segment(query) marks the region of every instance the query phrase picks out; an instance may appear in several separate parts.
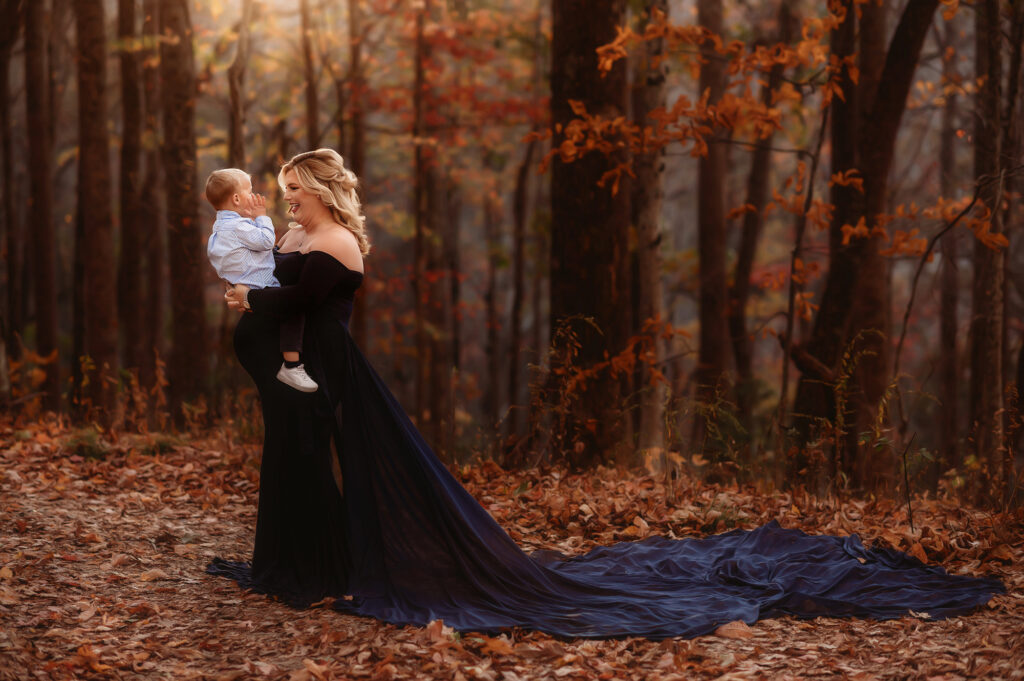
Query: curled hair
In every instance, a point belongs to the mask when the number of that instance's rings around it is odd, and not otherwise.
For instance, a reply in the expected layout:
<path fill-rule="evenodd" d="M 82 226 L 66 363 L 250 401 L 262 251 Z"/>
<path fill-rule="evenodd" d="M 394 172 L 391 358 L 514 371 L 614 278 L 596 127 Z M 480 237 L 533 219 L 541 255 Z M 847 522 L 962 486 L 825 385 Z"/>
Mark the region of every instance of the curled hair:
<path fill-rule="evenodd" d="M 365 227 L 365 217 L 362 213 L 360 200 L 357 193 L 358 179 L 352 171 L 345 167 L 343 158 L 335 150 L 328 148 L 321 148 L 316 150 L 298 154 L 282 166 L 278 176 L 279 183 L 284 190 L 285 184 L 284 176 L 291 170 L 295 170 L 297 182 L 304 190 L 317 195 L 330 210 L 335 221 L 353 233 L 357 239 L 361 253 L 366 256 L 371 250 Z"/>
<path fill-rule="evenodd" d="M 245 171 L 235 168 L 227 168 L 213 171 L 208 178 L 205 187 L 205 195 L 207 199 L 215 208 L 219 209 L 226 204 L 233 195 L 241 189 L 243 179 L 248 180 L 250 176 Z"/>

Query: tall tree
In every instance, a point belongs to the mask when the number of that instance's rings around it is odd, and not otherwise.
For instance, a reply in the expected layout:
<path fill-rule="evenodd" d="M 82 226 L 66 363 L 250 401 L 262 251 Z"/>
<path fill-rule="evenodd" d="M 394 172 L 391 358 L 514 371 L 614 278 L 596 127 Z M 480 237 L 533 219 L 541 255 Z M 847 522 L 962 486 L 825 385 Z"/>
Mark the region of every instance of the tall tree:
<path fill-rule="evenodd" d="M 0 167 L 2 187 L 6 256 L 5 263 L 6 309 L 4 317 L 3 339 L 8 357 L 16 359 L 20 356 L 20 346 L 17 337 L 24 325 L 23 296 L 17 285 L 21 280 L 24 263 L 23 231 L 15 209 L 12 141 L 10 87 L 10 68 L 12 51 L 21 29 L 24 0 L 3 0 L 0 4 L 0 14 L 9 19 L 0 26 Z"/>
<path fill-rule="evenodd" d="M 166 174 L 169 261 L 171 274 L 171 302 L 173 345 L 169 366 L 170 404 L 174 418 L 180 422 L 183 418 L 181 403 L 197 396 L 207 373 L 206 338 L 202 271 L 203 259 L 200 227 L 198 221 L 198 190 L 195 127 L 196 85 L 193 46 L 193 31 L 187 0 L 160 0 L 160 25 L 166 39 L 161 42 L 160 66 L 163 131 L 163 166 Z"/>
<path fill-rule="evenodd" d="M 141 159 L 142 137 L 142 91 L 138 57 L 137 0 L 118 0 L 118 35 L 120 43 L 120 62 L 122 106 L 122 132 L 120 178 L 121 257 L 118 264 L 118 298 L 119 324 L 122 332 L 124 366 L 135 369 L 139 368 L 144 360 L 143 307 L 142 266 L 145 255 L 141 252 L 142 231 L 148 228 L 143 218 L 141 188 L 142 182 Z"/>
<path fill-rule="evenodd" d="M 82 221 L 84 242 L 75 246 L 82 252 L 85 278 L 81 284 L 85 294 L 85 351 L 95 364 L 98 373 L 90 378 L 90 396 L 101 420 L 109 420 L 114 398 L 118 366 L 117 356 L 118 334 L 116 272 L 111 203 L 111 179 L 107 119 L 105 14 L 103 4 L 87 0 L 74 0 L 77 46 L 79 133 L 78 210 Z M 133 252 L 125 257 L 136 257 Z"/>
<path fill-rule="evenodd" d="M 309 0 L 300 0 L 300 21 L 301 35 L 300 42 L 302 50 L 305 84 L 307 144 L 310 149 L 318 148 L 320 139 L 318 91 L 312 45 L 312 35 L 313 31 L 310 11 Z"/>
<path fill-rule="evenodd" d="M 980 482 L 977 492 L 983 499 L 995 493 L 992 485 L 998 478 L 1001 468 L 1000 449 L 1003 445 L 1003 351 L 1003 260 L 1002 253 L 977 239 L 974 247 L 973 260 L 972 311 L 970 329 L 970 431 L 973 453 L 986 470 L 989 478 Z M 975 74 L 980 84 L 976 94 L 974 140 L 974 175 L 983 185 L 980 197 L 989 213 L 991 233 L 1002 233 L 1001 182 L 996 180 L 1001 171 L 1002 127 L 1001 122 L 1002 46 L 999 0 L 979 0 L 975 7 Z"/>
<path fill-rule="evenodd" d="M 698 201 L 699 319 L 700 323 L 698 364 L 695 376 L 698 399 L 706 404 L 714 402 L 728 365 L 729 338 L 726 318 L 727 308 L 725 192 L 726 174 L 726 143 L 708 140 L 707 153 L 698 161 Z M 726 64 L 716 53 L 709 40 L 702 47 L 699 87 L 702 96 L 708 96 L 708 103 L 717 103 L 724 93 L 726 84 Z M 716 36 L 724 35 L 722 0 L 698 0 L 698 23 Z M 697 418 L 696 443 L 706 449 L 713 445 L 707 440 L 708 430 L 705 418 Z"/>
<path fill-rule="evenodd" d="M 634 333 L 641 333 L 646 322 L 664 320 L 662 281 L 661 241 L 663 237 L 662 222 L 664 147 L 635 155 L 633 164 L 635 176 L 631 205 L 633 221 L 637 236 L 636 258 L 637 288 L 638 297 L 636 314 L 639 324 Z M 665 105 L 667 64 L 664 38 L 645 41 L 644 50 L 639 59 L 632 95 L 633 117 L 640 126 L 649 125 L 648 114 Z M 639 409 L 638 448 L 639 453 L 663 450 L 665 445 L 664 409 L 667 394 L 664 382 L 651 380 L 650 371 L 643 371 L 636 389 L 640 397 Z M 648 21 L 657 13 L 667 16 L 669 9 L 667 0 L 647 0 L 644 4 L 643 20 Z M 665 358 L 665 342 L 659 333 L 652 334 L 654 363 L 658 363 Z"/>
<path fill-rule="evenodd" d="M 166 232 L 163 204 L 164 190 L 161 178 L 160 142 L 161 138 L 160 121 L 161 110 L 159 92 L 159 50 L 157 40 L 159 33 L 159 0 L 143 0 L 143 21 L 142 25 L 143 49 L 142 79 L 144 112 L 143 129 L 143 157 L 145 168 L 141 194 L 147 198 L 150 217 L 140 247 L 145 259 L 145 297 L 143 331 L 143 352 L 139 383 L 147 388 L 155 387 L 157 374 L 157 357 L 163 355 L 165 310 L 163 302 L 167 285 L 165 236 Z"/>
<path fill-rule="evenodd" d="M 794 409 L 804 442 L 819 417 L 836 421 L 835 377 L 840 376 L 843 353 L 855 344 L 855 352 L 862 352 L 848 398 L 854 408 L 844 419 L 847 434 L 840 444 L 840 467 L 858 486 L 882 484 L 893 472 L 885 465 L 863 466 L 869 457 L 858 457 L 858 435 L 869 427 L 887 381 L 888 343 L 882 340 L 888 331 L 888 278 L 886 265 L 879 252 L 880 236 L 858 237 L 844 244 L 843 225 L 855 225 L 863 218 L 869 229 L 886 209 L 886 192 L 896 139 L 913 76 L 938 0 L 911 0 L 904 8 L 884 56 L 878 55 L 885 32 L 880 30 L 882 8 L 861 6 L 866 20 L 861 26 L 860 67 L 862 74 L 858 86 L 844 67 L 842 86 L 843 97 L 832 101 L 832 174 L 856 169 L 863 178 L 863 193 L 852 187 L 833 187 L 832 201 L 835 207 L 830 225 L 829 270 L 811 335 L 803 351 L 830 374 L 826 376 L 803 374 Z M 853 1 L 834 5 L 844 18 L 832 36 L 833 52 L 840 60 L 857 52 L 857 14 Z M 807 462 L 798 457 L 794 462 L 793 473 L 802 470 Z"/>
<path fill-rule="evenodd" d="M 26 3 L 24 40 L 25 48 L 25 71 L 26 113 L 28 140 L 28 162 L 30 179 L 29 218 L 32 224 L 33 280 L 34 287 L 37 348 L 39 355 L 56 357 L 57 346 L 56 236 L 53 212 L 53 159 L 49 112 L 47 49 L 50 34 L 47 28 L 45 2 L 39 1 Z M 59 363 L 55 360 L 47 367 L 44 385 L 44 407 L 55 410 L 59 407 L 60 399 Z"/>
<path fill-rule="evenodd" d="M 228 70 L 229 98 L 228 161 L 229 167 L 246 168 L 245 145 L 245 79 L 250 49 L 250 28 L 253 12 L 253 0 L 243 0 L 234 58 Z"/>
<path fill-rule="evenodd" d="M 348 0 L 349 53 L 350 57 L 349 72 L 349 86 L 347 104 L 349 109 L 350 129 L 346 162 L 360 180 L 359 194 L 362 200 L 367 199 L 365 187 L 366 159 L 366 128 L 365 99 L 367 84 L 364 61 L 366 56 L 363 51 L 364 37 L 364 17 L 361 5 L 362 0 Z M 369 302 L 368 287 L 362 287 L 356 292 L 357 300 L 356 311 L 352 322 L 353 336 L 360 347 L 367 347 Z"/>
<path fill-rule="evenodd" d="M 758 140 L 753 152 L 747 180 L 745 205 L 754 208 L 744 213 L 734 277 L 728 293 L 728 321 L 736 370 L 736 401 L 740 422 L 749 435 L 754 433 L 753 408 L 756 396 L 756 384 L 753 373 L 753 345 L 747 325 L 746 310 L 750 296 L 752 271 L 760 239 L 764 219 L 763 210 L 767 200 L 771 163 L 773 132 Z M 787 45 L 792 37 L 792 19 L 789 2 L 780 2 L 778 16 L 778 41 Z M 773 94 L 781 84 L 784 68 L 783 64 L 775 64 L 770 69 L 767 83 L 763 86 L 761 98 L 765 105 L 770 105 Z"/>
<path fill-rule="evenodd" d="M 579 341 L 578 362 L 586 368 L 624 350 L 629 327 L 629 294 L 628 194 L 623 190 L 614 195 L 609 186 L 597 186 L 605 173 L 622 161 L 621 157 L 590 153 L 568 164 L 557 157 L 552 163 L 551 206 L 552 215 L 550 315 L 553 335 L 559 326 L 569 325 Z M 613 119 L 626 113 L 627 83 L 625 64 L 619 62 L 603 78 L 598 69 L 596 49 L 612 41 L 625 18 L 626 0 L 553 0 L 551 67 L 553 145 L 558 148 L 565 128 L 574 117 L 570 100 L 581 102 L 590 113 Z M 604 459 L 631 456 L 632 448 L 626 440 L 626 419 L 621 412 L 621 378 L 605 372 L 583 389 L 572 414 L 573 432 L 567 433 L 569 447 L 564 454 L 575 465 L 584 465 Z M 598 329 L 584 321 L 588 317 Z"/>

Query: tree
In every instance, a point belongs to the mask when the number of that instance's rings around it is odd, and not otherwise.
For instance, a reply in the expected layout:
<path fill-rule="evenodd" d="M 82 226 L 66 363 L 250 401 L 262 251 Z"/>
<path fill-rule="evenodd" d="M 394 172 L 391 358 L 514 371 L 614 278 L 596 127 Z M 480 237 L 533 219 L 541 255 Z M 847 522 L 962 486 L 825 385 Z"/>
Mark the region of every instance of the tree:
<path fill-rule="evenodd" d="M 21 29 L 24 0 L 3 0 L 0 4 L 0 14 L 8 18 L 0 28 L 0 167 L 2 187 L 6 256 L 5 284 L 7 291 L 2 340 L 9 358 L 16 359 L 20 356 L 20 344 L 17 337 L 24 325 L 23 298 L 17 290 L 17 285 L 21 280 L 24 265 L 23 230 L 15 211 L 10 90 L 10 66 L 12 51 Z"/>
<path fill-rule="evenodd" d="M 610 186 L 598 186 L 603 176 L 623 158 L 591 152 L 568 164 L 558 157 L 553 161 L 551 184 L 552 214 L 550 315 L 552 330 L 569 327 L 579 342 L 578 364 L 586 369 L 624 350 L 629 327 L 629 296 L 628 193 L 623 191 L 614 193 Z M 588 112 L 611 118 L 625 114 L 627 93 L 625 64 L 617 64 L 603 78 L 598 69 L 597 48 L 612 41 L 625 18 L 626 0 L 553 0 L 551 104 L 555 149 L 559 146 L 574 115 L 574 102 L 579 102 Z M 568 433 L 566 457 L 575 465 L 586 465 L 609 456 L 617 459 L 633 452 L 626 439 L 625 418 L 621 411 L 621 380 L 604 371 L 584 387 L 574 407 L 572 431 Z"/>
<path fill-rule="evenodd" d="M 169 364 L 170 404 L 175 420 L 182 421 L 182 403 L 198 396 L 207 371 L 205 315 L 202 277 L 203 255 L 198 217 L 198 189 L 195 129 L 195 111 L 196 91 L 192 37 L 193 32 L 187 0 L 159 0 L 159 18 L 164 37 L 161 43 L 160 65 L 163 132 L 163 163 L 167 191 L 168 251 L 171 274 L 171 314 L 173 333 L 172 356 Z"/>
<path fill-rule="evenodd" d="M 300 40 L 303 59 L 305 88 L 307 143 L 309 149 L 316 149 L 320 143 L 318 90 L 312 46 L 312 24 L 310 16 L 309 0 L 300 0 L 300 24 L 301 36 Z"/>
<path fill-rule="evenodd" d="M 631 201 L 633 222 L 637 236 L 636 258 L 637 318 L 639 324 L 633 329 L 633 333 L 643 333 L 645 323 L 662 321 L 664 317 L 661 250 L 663 234 L 661 217 L 663 198 L 662 180 L 665 149 L 661 147 L 635 156 L 633 164 L 635 176 Z M 666 46 L 663 37 L 645 42 L 645 49 L 638 60 L 633 93 L 633 116 L 638 125 L 647 125 L 649 114 L 666 104 Z M 639 412 L 638 449 L 640 453 L 665 449 L 664 408 L 667 395 L 664 381 L 652 379 L 651 371 L 641 371 L 639 384 L 635 387 L 640 396 Z M 668 16 L 668 0 L 648 0 L 644 5 L 644 18 L 649 19 L 657 12 Z M 660 334 L 652 333 L 653 351 L 650 356 L 656 365 L 665 357 L 665 343 Z"/>
<path fill-rule="evenodd" d="M 120 63 L 122 106 L 122 131 L 120 177 L 120 212 L 121 232 L 118 277 L 118 297 L 119 325 L 122 331 L 124 354 L 124 366 L 137 369 L 142 365 L 146 351 L 143 329 L 143 307 L 142 266 L 145 255 L 142 251 L 142 233 L 147 227 L 141 204 L 142 171 L 141 167 L 142 101 L 141 77 L 138 60 L 136 17 L 137 0 L 118 0 L 118 36 L 120 43 Z"/>
<path fill-rule="evenodd" d="M 695 378 L 698 399 L 706 405 L 716 402 L 728 364 L 729 338 L 726 319 L 727 306 L 725 201 L 726 161 L 726 144 L 710 139 L 707 143 L 707 152 L 698 160 L 698 193 L 699 323 L 699 355 Z M 726 66 L 710 42 L 702 45 L 699 91 L 711 102 L 717 102 L 722 98 L 726 84 Z M 698 24 L 717 36 L 723 35 L 722 0 L 698 0 Z M 697 418 L 695 422 L 695 443 L 706 450 L 713 445 L 708 440 L 707 418 Z"/>
<path fill-rule="evenodd" d="M 983 499 L 997 494 L 991 484 L 998 480 L 1001 468 L 1001 449 L 1003 445 L 1003 329 L 1003 253 L 976 239 L 973 256 L 973 276 L 970 333 L 970 434 L 974 456 L 987 470 L 987 475 L 978 481 L 977 494 Z M 975 74 L 980 83 L 976 97 L 974 139 L 974 174 L 983 187 L 979 197 L 987 209 L 991 233 L 1002 234 L 1000 182 L 995 180 L 1001 174 L 1002 128 L 1001 121 L 1002 43 L 998 0 L 979 0 L 975 7 Z"/>
<path fill-rule="evenodd" d="M 97 373 L 89 377 L 89 395 L 101 421 L 109 421 L 114 401 L 114 386 L 117 379 L 117 349 L 118 339 L 116 273 L 111 204 L 111 179 L 109 157 L 109 134 L 107 128 L 105 15 L 103 5 L 89 0 L 74 0 L 77 45 L 79 133 L 78 209 L 83 230 L 84 243 L 76 243 L 76 250 L 81 250 L 85 279 L 80 283 L 84 292 L 85 351 L 95 365 Z"/>
<path fill-rule="evenodd" d="M 245 141 L 245 78 L 250 49 L 250 28 L 253 12 L 253 0 L 243 0 L 235 56 L 228 70 L 229 96 L 228 161 L 229 167 L 246 168 Z"/>
<path fill-rule="evenodd" d="M 47 31 L 44 1 L 26 3 L 25 26 L 25 92 L 30 184 L 29 215 L 32 224 L 33 282 L 34 286 L 37 351 L 41 356 L 54 358 L 46 373 L 43 403 L 46 408 L 56 410 L 60 402 L 60 387 L 59 365 L 56 359 L 58 326 L 57 317 L 56 264 L 56 237 L 53 212 L 53 171 L 52 142 L 49 117 L 48 69 L 46 57 L 49 35 Z"/>
<path fill-rule="evenodd" d="M 841 21 L 832 36 L 833 52 L 840 61 L 858 52 L 859 85 L 845 68 L 841 85 L 843 96 L 832 104 L 832 175 L 856 171 L 863 180 L 863 192 L 853 185 L 833 185 L 834 210 L 829 230 L 829 270 L 810 338 L 801 350 L 814 360 L 813 365 L 827 368 L 831 376 L 802 375 L 794 409 L 803 445 L 816 422 L 822 418 L 835 422 L 838 417 L 848 426 L 836 457 L 855 485 L 873 487 L 884 484 L 893 471 L 886 462 L 872 461 L 870 454 L 885 448 L 863 447 L 857 457 L 859 436 L 871 427 L 888 380 L 888 326 L 889 306 L 887 265 L 879 251 L 881 237 L 871 231 L 878 217 L 886 212 L 886 191 L 897 135 L 920 52 L 939 0 L 911 0 L 903 10 L 887 51 L 882 54 L 882 8 L 864 4 L 860 30 L 861 42 L 859 54 L 856 47 L 857 15 L 852 1 L 839 6 Z M 841 364 L 844 352 L 851 352 L 858 358 L 849 397 L 853 406 L 850 415 L 837 414 L 836 378 L 844 370 Z M 867 230 L 867 237 L 850 238 L 851 230 L 863 220 Z M 794 461 L 793 472 L 805 469 L 806 461 L 800 456 Z"/>

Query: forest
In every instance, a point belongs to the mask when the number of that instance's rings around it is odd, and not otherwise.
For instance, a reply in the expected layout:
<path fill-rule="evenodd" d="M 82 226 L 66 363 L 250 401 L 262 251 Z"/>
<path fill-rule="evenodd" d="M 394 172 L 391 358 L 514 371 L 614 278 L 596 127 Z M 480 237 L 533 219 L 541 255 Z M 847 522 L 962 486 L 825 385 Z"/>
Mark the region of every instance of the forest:
<path fill-rule="evenodd" d="M 0 278 L 0 518 L 13 529 L 0 541 L 0 678 L 115 678 L 134 672 L 161 678 L 531 678 L 706 678 L 806 673 L 885 679 L 910 669 L 931 679 L 1013 675 L 1024 658 L 1021 633 L 1024 336 L 1023 127 L 1024 1 L 1010 0 L 92 0 L 0 0 Z M 265 196 L 278 237 L 290 228 L 277 171 L 294 154 L 323 147 L 337 150 L 356 174 L 372 247 L 350 328 L 352 336 L 443 462 L 519 543 L 573 553 L 610 541 L 717 532 L 776 519 L 812 531 L 860 535 L 959 572 L 998 574 L 1010 588 L 966 624 L 909 617 L 894 622 L 732 623 L 697 641 L 561 641 L 535 632 L 462 637 L 439 621 L 418 631 L 312 609 L 302 614 L 197 576 L 195 563 L 245 546 L 254 518 L 263 425 L 255 385 L 237 363 L 231 337 L 238 319 L 205 253 L 216 211 L 203 196 L 205 178 L 216 168 L 241 168 Z M 200 641 L 196 617 L 218 631 Z"/>

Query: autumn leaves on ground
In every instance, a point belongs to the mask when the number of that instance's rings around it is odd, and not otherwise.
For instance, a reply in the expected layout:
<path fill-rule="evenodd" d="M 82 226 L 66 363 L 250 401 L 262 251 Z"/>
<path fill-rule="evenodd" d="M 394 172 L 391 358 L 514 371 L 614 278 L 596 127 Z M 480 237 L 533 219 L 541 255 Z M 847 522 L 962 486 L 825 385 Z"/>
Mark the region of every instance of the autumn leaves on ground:
<path fill-rule="evenodd" d="M 858 533 L 865 539 L 895 546 L 955 572 L 999 575 L 1009 590 L 970 616 L 931 622 L 924 613 L 896 621 L 782 619 L 725 625 L 715 636 L 658 642 L 643 640 L 565 641 L 535 632 L 514 631 L 498 636 L 454 632 L 439 621 L 426 628 L 401 628 L 320 608 L 298 611 L 203 573 L 211 556 L 244 557 L 250 552 L 258 485 L 258 444 L 241 443 L 225 430 L 187 439 L 148 434 L 96 440 L 55 425 L 15 425 L 6 420 L 0 427 L 0 679 L 135 678 L 275 679 L 422 678 L 513 680 L 531 678 L 720 678 L 837 676 L 851 678 L 1020 678 L 1024 667 L 1024 544 L 1021 518 L 974 511 L 952 501 L 916 500 L 912 533 L 903 506 L 889 501 L 841 501 L 679 480 L 674 504 L 661 480 L 603 469 L 577 476 L 558 470 L 503 471 L 491 463 L 461 469 L 459 478 L 526 550 L 544 547 L 574 553 L 598 545 L 656 534 L 685 538 L 758 525 L 771 520 L 809 532 Z"/>

